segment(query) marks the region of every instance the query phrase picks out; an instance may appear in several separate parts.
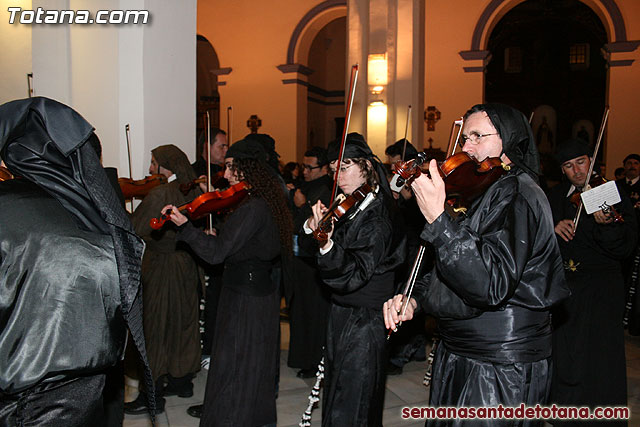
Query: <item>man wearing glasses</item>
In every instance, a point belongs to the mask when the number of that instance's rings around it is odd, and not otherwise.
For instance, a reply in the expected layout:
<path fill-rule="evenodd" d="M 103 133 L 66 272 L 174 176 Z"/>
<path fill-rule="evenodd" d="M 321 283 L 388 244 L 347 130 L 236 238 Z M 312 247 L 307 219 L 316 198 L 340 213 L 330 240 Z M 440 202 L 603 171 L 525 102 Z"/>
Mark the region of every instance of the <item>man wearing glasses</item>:
<path fill-rule="evenodd" d="M 299 369 L 298 377 L 306 378 L 315 376 L 317 366 L 321 358 L 326 336 L 325 332 L 329 297 L 326 289 L 318 277 L 315 255 L 318 249 L 316 241 L 305 235 L 302 229 L 303 222 L 312 215 L 311 207 L 320 199 L 325 206 L 329 206 L 333 182 L 328 172 L 327 150 L 320 147 L 313 147 L 305 153 L 303 160 L 303 174 L 305 182 L 294 194 L 294 239 L 298 244 L 294 246 L 295 257 L 293 265 L 292 297 L 290 307 L 290 345 L 288 366 Z"/>
<path fill-rule="evenodd" d="M 465 152 L 478 161 L 498 157 L 509 169 L 468 207 L 467 214 L 455 217 L 445 212 L 445 185 L 433 160 L 428 164 L 432 179 L 424 174 L 411 184 L 419 206 L 427 222 L 420 237 L 434 245 L 436 257 L 434 268 L 417 281 L 405 316 L 398 315 L 402 294 L 384 303 L 383 312 L 387 328 L 394 329 L 399 320 L 408 320 L 418 308 L 437 317 L 441 340 L 435 355 L 429 407 L 516 407 L 523 403 L 528 406 L 547 403 L 552 371 L 551 352 L 552 342 L 550 308 L 568 295 L 559 248 L 555 236 L 550 207 L 543 192 L 538 185 L 539 158 L 531 130 L 524 115 L 511 107 L 500 104 L 480 104 L 466 113 L 462 132 Z M 477 426 L 542 425 L 542 420 L 528 420 L 516 425 L 512 420 L 477 420 Z M 432 418 L 426 425 L 438 424 Z"/>

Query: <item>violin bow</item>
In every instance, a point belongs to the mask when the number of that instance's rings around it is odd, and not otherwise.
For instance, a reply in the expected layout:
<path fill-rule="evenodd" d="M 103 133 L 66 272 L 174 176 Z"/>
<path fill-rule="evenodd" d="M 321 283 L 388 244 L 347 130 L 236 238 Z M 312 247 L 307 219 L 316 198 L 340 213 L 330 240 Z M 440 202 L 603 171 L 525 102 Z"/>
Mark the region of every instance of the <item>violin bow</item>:
<path fill-rule="evenodd" d="M 411 113 L 411 109 L 412 109 L 411 105 L 408 105 L 406 123 L 405 127 L 404 140 L 402 155 L 401 157 L 402 161 L 405 161 L 405 157 L 407 144 L 408 129 L 410 120 Z"/>
<path fill-rule="evenodd" d="M 27 73 L 28 94 L 28 98 L 32 98 L 34 94 L 33 83 L 33 73 L 31 72 L 32 73 Z"/>
<path fill-rule="evenodd" d="M 591 179 L 595 163 L 596 158 L 603 136 L 604 132 L 608 119 L 610 109 L 609 106 L 605 106 L 603 117 L 600 128 L 598 137 L 590 163 L 590 166 L 583 186 L 581 191 L 585 191 Z M 583 205 L 582 198 L 580 199 L 574 219 L 574 225 L 573 227 L 574 233 L 577 228 L 578 223 L 581 215 Z"/>
<path fill-rule="evenodd" d="M 125 124 L 125 137 L 127 145 L 127 156 L 128 162 L 129 178 L 132 179 L 132 167 L 131 154 L 130 131 L 130 126 L 127 122 L 127 124 Z M 133 200 L 133 196 L 130 201 L 131 214 L 134 210 Z"/>
<path fill-rule="evenodd" d="M 463 117 L 459 117 L 461 118 L 453 122 L 450 134 L 450 138 L 447 150 L 447 158 L 454 154 L 458 144 L 464 122 Z M 458 127 L 458 133 L 455 132 L 456 126 Z M 453 137 L 455 133 L 455 138 Z"/>
<path fill-rule="evenodd" d="M 210 114 L 208 110 L 206 112 L 207 127 L 206 128 L 207 154 L 207 169 L 206 167 L 207 175 L 207 192 L 212 192 L 211 181 L 211 162 L 210 164 L 211 156 L 210 150 L 211 146 L 211 133 L 210 118 Z M 210 213 L 208 220 L 209 229 L 212 230 L 213 228 L 213 221 L 212 216 Z"/>
<path fill-rule="evenodd" d="M 424 244 L 421 244 L 417 255 L 412 267 L 410 274 L 403 291 L 402 304 L 401 309 L 396 312 L 402 316 L 406 314 L 407 309 L 411 296 L 421 265 L 425 250 L 426 249 Z M 392 333 L 397 331 L 398 327 L 402 324 L 401 320 L 394 329 L 388 329 L 387 340 L 391 339 L 390 338 Z"/>
<path fill-rule="evenodd" d="M 337 165 L 331 197 L 332 202 L 335 200 L 337 193 L 340 170 L 344 155 L 344 151 L 350 120 L 355 92 L 358 73 L 358 63 L 352 66 L 350 81 L 349 98 L 347 102 L 347 108 L 345 118 L 345 122 L 343 130 Z"/>
<path fill-rule="evenodd" d="M 227 109 L 227 140 L 228 144 L 231 144 L 233 140 L 232 139 L 232 106 L 228 106 Z"/>

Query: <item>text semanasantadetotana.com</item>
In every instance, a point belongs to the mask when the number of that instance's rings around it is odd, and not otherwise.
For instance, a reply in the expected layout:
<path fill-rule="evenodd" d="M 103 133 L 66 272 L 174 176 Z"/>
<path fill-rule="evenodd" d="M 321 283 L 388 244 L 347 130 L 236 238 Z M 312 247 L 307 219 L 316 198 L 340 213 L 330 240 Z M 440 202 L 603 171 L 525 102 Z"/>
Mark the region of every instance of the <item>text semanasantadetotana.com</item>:
<path fill-rule="evenodd" d="M 548 406 L 537 405 L 532 407 L 521 404 L 517 407 L 507 407 L 500 405 L 493 407 L 404 407 L 401 411 L 403 419 L 530 419 L 567 419 L 571 420 L 592 419 L 629 419 L 630 411 L 628 407 L 597 407 L 593 409 L 586 407 L 567 407 L 554 405 Z"/>

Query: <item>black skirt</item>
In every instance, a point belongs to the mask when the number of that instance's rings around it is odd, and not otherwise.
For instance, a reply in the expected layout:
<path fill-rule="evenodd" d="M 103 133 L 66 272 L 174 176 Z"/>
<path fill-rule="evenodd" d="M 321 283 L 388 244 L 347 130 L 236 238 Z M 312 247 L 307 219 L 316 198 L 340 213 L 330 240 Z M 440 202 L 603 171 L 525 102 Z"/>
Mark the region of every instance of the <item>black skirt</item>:
<path fill-rule="evenodd" d="M 239 293 L 227 287 L 222 287 L 217 314 L 210 369 L 207 381 L 203 410 L 200 426 L 259 426 L 276 422 L 276 369 L 278 361 L 277 354 L 279 350 L 279 295 L 277 291 L 265 296 L 255 296 Z"/>

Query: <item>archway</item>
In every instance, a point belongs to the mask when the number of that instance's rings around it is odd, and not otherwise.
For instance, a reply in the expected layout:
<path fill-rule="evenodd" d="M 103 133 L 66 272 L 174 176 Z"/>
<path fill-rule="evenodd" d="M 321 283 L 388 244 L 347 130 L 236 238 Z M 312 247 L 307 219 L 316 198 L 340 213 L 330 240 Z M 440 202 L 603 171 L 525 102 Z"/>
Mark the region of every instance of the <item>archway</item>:
<path fill-rule="evenodd" d="M 210 119 L 212 127 L 220 127 L 220 97 L 218 89 L 218 75 L 214 72 L 220 69 L 220 63 L 217 55 L 211 43 L 203 36 L 197 34 L 197 43 L 196 66 L 197 73 L 196 80 L 196 141 L 199 141 L 206 125 L 206 113 L 209 112 Z M 200 154 L 201 150 L 196 146 L 196 159 Z"/>
<path fill-rule="evenodd" d="M 347 17 L 347 5 L 346 0 L 327 0 L 318 4 L 303 16 L 296 26 L 290 38 L 286 54 L 286 63 L 282 64 L 277 67 L 286 77 L 282 79 L 283 84 L 296 84 L 296 146 L 297 156 L 300 161 L 309 144 L 319 143 L 319 138 L 314 135 L 313 142 L 309 142 L 310 136 L 307 127 L 309 116 L 309 98 L 318 95 L 313 92 L 316 87 L 326 92 L 326 86 L 310 83 L 317 81 L 324 81 L 318 77 L 311 77 L 315 72 L 309 65 L 309 60 L 316 55 L 310 55 L 313 43 L 317 40 L 319 33 L 335 20 Z M 339 102 L 335 96 L 328 96 L 329 100 L 323 100 L 323 102 Z M 337 71 L 343 77 L 346 73 L 346 68 Z M 332 89 L 328 95 L 335 95 Z M 344 86 L 338 90 L 344 91 Z"/>
<path fill-rule="evenodd" d="M 577 0 L 527 0 L 510 10 L 495 26 L 489 38 L 487 47 L 491 54 L 491 60 L 486 68 L 485 85 L 485 98 L 487 102 L 505 102 L 528 114 L 541 105 L 549 105 L 557 112 L 557 122 L 555 140 L 559 142 L 571 137 L 573 125 L 577 120 L 586 119 L 599 124 L 606 101 L 607 65 L 600 51 L 607 42 L 606 30 L 598 17 L 588 6 Z"/>
<path fill-rule="evenodd" d="M 311 44 L 309 51 L 307 65 L 314 72 L 309 75 L 307 90 L 307 148 L 314 146 L 327 146 L 328 142 L 339 137 L 344 120 L 345 76 L 344 71 L 346 67 L 346 18 L 342 17 L 332 21 L 323 27 L 318 33 Z"/>
<path fill-rule="evenodd" d="M 600 18 L 590 7 L 578 0 L 527 0 L 510 9 L 495 25 L 488 38 L 487 48 L 492 58 L 486 66 L 485 83 L 485 101 L 490 102 L 501 102 L 514 106 L 526 114 L 535 113 L 531 124 L 540 151 L 544 169 L 548 172 L 556 170 L 552 155 L 558 143 L 575 136 L 575 124 L 579 121 L 599 125 L 606 103 L 608 68 L 606 60 L 601 53 L 607 43 L 607 32 Z M 602 157 L 603 149 L 598 156 Z"/>

